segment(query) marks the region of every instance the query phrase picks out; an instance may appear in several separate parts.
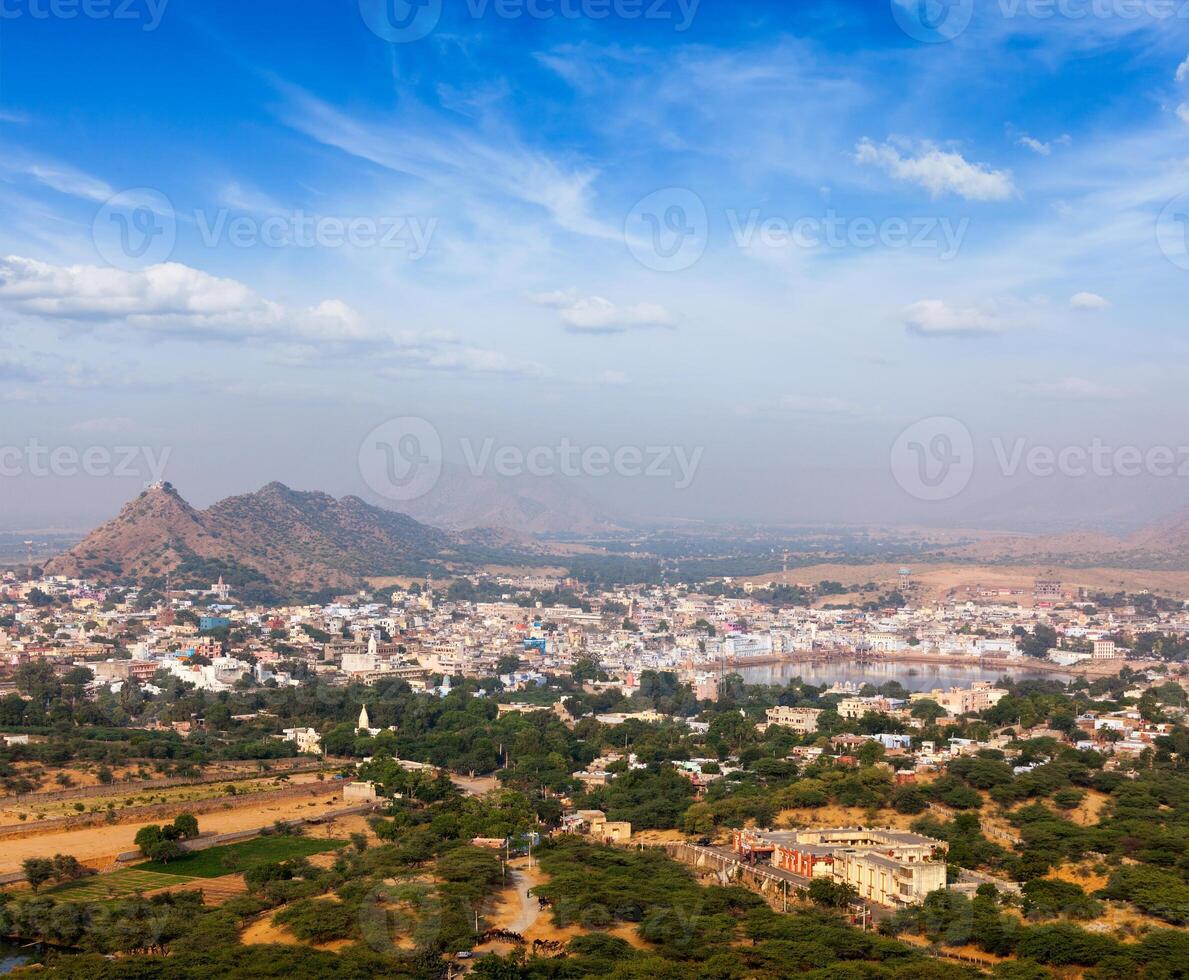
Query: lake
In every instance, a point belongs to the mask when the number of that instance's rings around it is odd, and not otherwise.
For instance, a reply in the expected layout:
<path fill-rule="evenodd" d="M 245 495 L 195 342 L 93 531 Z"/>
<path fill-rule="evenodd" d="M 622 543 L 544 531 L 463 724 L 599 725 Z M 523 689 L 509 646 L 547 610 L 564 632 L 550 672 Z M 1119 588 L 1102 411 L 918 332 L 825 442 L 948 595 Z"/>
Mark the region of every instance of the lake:
<path fill-rule="evenodd" d="M 16 968 L 30 962 L 36 951 L 36 947 L 23 948 L 15 943 L 7 941 L 0 941 L 0 974 L 9 974 Z"/>

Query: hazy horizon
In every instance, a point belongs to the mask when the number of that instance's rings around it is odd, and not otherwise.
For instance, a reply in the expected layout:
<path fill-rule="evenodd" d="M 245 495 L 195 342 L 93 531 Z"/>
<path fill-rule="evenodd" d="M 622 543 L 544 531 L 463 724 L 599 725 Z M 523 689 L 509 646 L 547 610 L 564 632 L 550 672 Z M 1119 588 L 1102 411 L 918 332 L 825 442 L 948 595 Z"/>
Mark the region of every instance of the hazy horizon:
<path fill-rule="evenodd" d="M 879 3 L 629 3 L 441 4 L 380 3 L 299 4 L 282 18 L 266 7 L 139 0 L 118 16 L 37 16 L 26 3 L 4 20 L 0 89 L 0 376 L 6 433 L 0 440 L 0 529 L 94 527 L 155 478 L 169 479 L 195 507 L 275 481 L 417 513 L 442 467 L 491 479 L 558 481 L 618 520 L 1132 531 L 1189 504 L 1182 318 L 1189 268 L 1189 32 L 1144 7 L 1135 17 L 1107 3 L 1080 17 L 1060 5 L 977 3 Z"/>

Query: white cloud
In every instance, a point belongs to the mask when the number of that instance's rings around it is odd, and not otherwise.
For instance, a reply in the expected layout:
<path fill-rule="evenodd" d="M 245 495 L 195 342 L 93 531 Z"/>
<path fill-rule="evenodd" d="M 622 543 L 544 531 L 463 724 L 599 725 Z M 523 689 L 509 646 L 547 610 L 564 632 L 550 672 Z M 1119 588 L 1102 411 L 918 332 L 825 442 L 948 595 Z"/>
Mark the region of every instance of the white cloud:
<path fill-rule="evenodd" d="M 1109 300 L 1095 293 L 1089 292 L 1080 292 L 1073 295 L 1070 299 L 1070 305 L 1072 309 L 1080 311 L 1094 311 L 1108 308 L 1112 305 Z"/>
<path fill-rule="evenodd" d="M 1113 400 L 1125 397 L 1125 393 L 1119 389 L 1079 377 L 1068 377 L 1046 382 L 1024 382 L 1025 390 L 1037 396 L 1044 398 L 1062 400 Z"/>
<path fill-rule="evenodd" d="M 972 307 L 956 308 L 939 299 L 925 299 L 912 304 L 902 312 L 902 318 L 910 333 L 925 336 L 984 336 L 998 333 L 1006 329 L 1006 324 L 994 314 Z"/>
<path fill-rule="evenodd" d="M 1185 124 L 1189 125 L 1189 103 L 1180 103 L 1175 110 L 1177 117 Z"/>
<path fill-rule="evenodd" d="M 339 300 L 326 300 L 308 309 L 292 310 L 260 296 L 237 280 L 216 277 L 179 263 L 164 263 L 133 272 L 91 265 L 58 266 L 15 255 L 0 259 L 0 303 L 17 312 L 46 319 L 121 323 L 159 332 L 218 336 L 278 337 L 291 336 L 334 342 L 380 339 L 381 335 L 365 326 L 357 312 Z"/>
<path fill-rule="evenodd" d="M 1067 133 L 1049 142 L 1044 142 L 1025 134 L 1019 137 L 1017 144 L 1027 148 L 1042 156 L 1050 156 L 1054 146 L 1066 146 L 1071 144 L 1072 139 Z"/>
<path fill-rule="evenodd" d="M 469 346 L 440 331 L 380 330 L 367 323 L 360 313 L 339 299 L 328 299 L 308 308 L 292 309 L 264 298 L 239 281 L 216 277 L 175 262 L 131 272 L 96 266 L 57 266 L 11 255 L 0 260 L 0 306 L 41 320 L 117 324 L 185 339 L 248 340 L 267 343 L 274 362 L 294 367 L 322 364 L 328 356 L 366 349 L 381 373 L 425 371 L 472 375 L 549 376 L 549 368 L 496 351 Z"/>
<path fill-rule="evenodd" d="M 396 377 L 403 377 L 413 372 L 423 371 L 484 376 L 531 377 L 541 378 L 552 376 L 552 371 L 542 364 L 496 351 L 468 346 L 410 349 L 402 351 L 400 364 L 394 368 L 387 369 L 384 373 Z"/>
<path fill-rule="evenodd" d="M 602 297 L 581 297 L 571 291 L 554 291 L 544 293 L 530 294 L 529 299 L 536 304 L 559 310 L 561 318 L 573 332 L 598 334 L 619 333 L 638 327 L 670 327 L 675 323 L 672 316 L 662 305 L 650 303 L 620 306 Z"/>
<path fill-rule="evenodd" d="M 967 200 L 990 201 L 1007 200 L 1016 193 L 1010 171 L 989 169 L 985 164 L 970 163 L 959 153 L 942 149 L 928 141 L 920 144 L 915 155 L 904 155 L 898 147 L 889 142 L 877 145 L 865 137 L 856 146 L 855 160 L 860 164 L 877 166 L 889 173 L 894 179 L 916 184 L 926 189 L 935 198 L 950 192 Z"/>
<path fill-rule="evenodd" d="M 1182 82 L 1189 81 L 1189 56 L 1184 61 L 1179 64 L 1175 74 L 1175 80 L 1178 82 Z"/>

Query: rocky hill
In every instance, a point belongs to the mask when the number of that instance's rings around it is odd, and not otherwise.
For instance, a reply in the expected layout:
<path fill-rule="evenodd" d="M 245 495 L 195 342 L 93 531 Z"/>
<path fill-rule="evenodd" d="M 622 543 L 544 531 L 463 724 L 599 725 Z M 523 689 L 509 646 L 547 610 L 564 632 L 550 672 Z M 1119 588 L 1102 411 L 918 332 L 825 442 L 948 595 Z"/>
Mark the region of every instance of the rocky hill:
<path fill-rule="evenodd" d="M 169 573 L 177 586 L 207 586 L 221 574 L 233 586 L 267 586 L 287 592 L 314 592 L 354 587 L 366 577 L 425 573 L 447 561 L 468 558 L 466 541 L 401 514 L 375 507 L 355 497 L 334 498 L 321 492 L 299 492 L 274 482 L 256 492 L 226 499 L 201 512 L 190 506 L 168 482 L 155 485 L 127 504 L 116 518 L 92 532 L 75 547 L 48 562 L 46 573 L 106 581 L 160 582 Z"/>

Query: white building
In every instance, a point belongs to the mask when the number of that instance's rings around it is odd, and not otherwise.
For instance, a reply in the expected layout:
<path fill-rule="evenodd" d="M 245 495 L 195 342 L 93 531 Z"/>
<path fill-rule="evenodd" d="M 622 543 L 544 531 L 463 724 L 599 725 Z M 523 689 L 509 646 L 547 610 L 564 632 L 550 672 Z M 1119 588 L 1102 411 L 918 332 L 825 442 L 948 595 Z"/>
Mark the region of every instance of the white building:
<path fill-rule="evenodd" d="M 322 748 L 320 736 L 314 728 L 292 728 L 283 730 L 283 740 L 295 743 L 300 754 L 322 754 Z"/>

